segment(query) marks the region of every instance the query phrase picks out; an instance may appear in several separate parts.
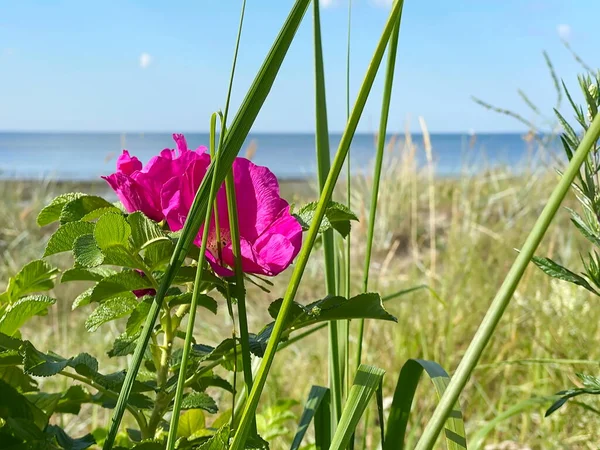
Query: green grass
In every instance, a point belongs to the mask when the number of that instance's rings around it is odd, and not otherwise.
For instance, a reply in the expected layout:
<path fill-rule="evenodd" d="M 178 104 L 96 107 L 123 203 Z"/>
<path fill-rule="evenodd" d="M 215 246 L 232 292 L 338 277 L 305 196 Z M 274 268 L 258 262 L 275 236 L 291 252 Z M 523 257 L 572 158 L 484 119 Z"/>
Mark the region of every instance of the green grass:
<path fill-rule="evenodd" d="M 521 245 L 558 178 L 550 169 L 519 175 L 507 169 L 492 170 L 474 177 L 451 179 L 436 178 L 431 190 L 426 172 L 415 169 L 415 152 L 423 149 L 390 144 L 386 153 L 374 237 L 370 287 L 385 294 L 427 282 L 443 301 L 444 305 L 423 289 L 388 303 L 387 308 L 400 319 L 398 324 L 366 322 L 362 362 L 376 365 L 387 371 L 384 395 L 389 397 L 398 372 L 408 358 L 434 359 L 452 374 L 515 256 L 514 248 Z M 593 374 L 593 366 L 561 363 L 562 358 L 600 360 L 598 347 L 600 311 L 587 291 L 549 278 L 536 269 L 529 267 L 498 329 L 461 398 L 469 437 L 505 410 L 536 395 L 545 396 L 574 384 L 574 373 L 584 369 Z M 74 190 L 103 194 L 108 191 L 100 182 L 84 185 L 3 181 L 0 187 L 0 280 L 4 281 L 29 260 L 39 257 L 52 228 L 39 229 L 35 223 L 36 212 L 56 194 Z M 498 424 L 484 440 L 491 448 L 592 448 L 600 439 L 600 421 L 592 414 L 573 414 L 578 405 L 568 405 L 549 418 L 542 418 L 548 404 L 531 403 L 531 407 Z M 120 321 L 102 326 L 100 331 L 90 335 L 83 328 L 85 309 L 70 312 L 72 298 L 81 287 L 57 286 L 56 295 L 59 300 L 47 316 L 31 320 L 22 333 L 42 351 L 51 350 L 69 356 L 84 350 L 101 357 L 122 328 Z M 283 351 L 275 360 L 263 398 L 265 405 L 275 405 L 283 398 L 304 399 L 313 384 L 327 385 L 327 332 L 323 330 Z M 579 250 L 585 248 L 569 224 L 567 213 L 559 213 L 538 253 L 577 268 Z M 353 271 L 362 273 L 372 181 L 369 176 L 358 176 L 353 182 L 353 208 L 362 220 L 353 229 Z M 270 295 L 249 286 L 247 301 L 250 331 L 257 331 L 269 320 L 264 309 L 270 301 L 282 295 L 291 271 L 279 277 Z M 297 299 L 305 304 L 323 294 L 323 258 L 316 254 L 309 262 Z M 214 344 L 231 331 L 224 303 L 216 317 L 207 322 L 197 320 L 196 337 L 201 342 Z M 420 415 L 411 419 L 409 434 L 413 446 L 434 409 L 435 396 L 418 388 L 413 411 Z M 73 421 L 66 417 L 63 424 L 73 434 L 109 422 L 107 414 L 90 407 L 80 416 L 83 420 Z M 297 204 L 316 198 L 316 183 L 282 183 L 282 194 Z M 290 433 L 275 439 L 271 448 L 281 448 L 293 438 L 294 426 L 289 424 Z M 123 368 L 124 360 L 103 359 L 105 370 Z M 273 414 L 273 408 L 262 406 L 259 427 Z M 365 436 L 368 444 L 377 442 L 379 430 L 372 426 L 372 435 Z M 436 257 L 435 274 L 430 271 L 431 243 Z M 512 447 L 492 446 L 508 440 L 519 444 Z M 290 374 L 302 372 L 303 376 L 290 383 Z M 356 276 L 354 291 L 361 290 L 361 278 Z M 66 379 L 52 379 L 46 383 L 72 383 Z M 431 191 L 435 200 L 435 214 L 431 214 Z M 342 183 L 338 198 L 345 198 Z M 370 418 L 378 417 L 374 409 Z M 53 259 L 60 264 L 61 256 Z"/>

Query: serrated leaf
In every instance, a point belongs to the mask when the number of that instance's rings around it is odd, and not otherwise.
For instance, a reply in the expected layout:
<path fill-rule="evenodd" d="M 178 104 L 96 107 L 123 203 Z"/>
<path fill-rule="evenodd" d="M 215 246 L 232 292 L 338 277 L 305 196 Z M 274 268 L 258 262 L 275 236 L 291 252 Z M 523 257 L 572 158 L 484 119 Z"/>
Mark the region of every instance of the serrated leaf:
<path fill-rule="evenodd" d="M 112 349 L 107 352 L 107 355 L 112 358 L 113 357 L 125 356 L 131 354 L 133 354 L 139 335 L 132 336 L 126 333 L 123 333 L 114 340 Z"/>
<path fill-rule="evenodd" d="M 23 362 L 24 371 L 31 375 L 42 377 L 48 377 L 56 374 L 63 370 L 68 366 L 69 360 L 56 355 L 45 354 L 37 350 L 29 343 L 26 344 Z"/>
<path fill-rule="evenodd" d="M 349 233 L 351 228 L 350 221 L 358 221 L 357 216 L 346 206 L 337 202 L 330 201 L 327 207 L 319 229 L 320 233 L 330 229 L 334 229 L 340 233 L 345 238 Z M 297 213 L 292 215 L 297 219 L 304 230 L 308 230 L 314 219 L 318 202 L 310 202 L 302 207 Z"/>
<path fill-rule="evenodd" d="M 600 294 L 592 288 L 590 284 L 581 276 L 574 273 L 550 259 L 548 258 L 533 256 L 532 260 L 543 272 L 552 277 L 581 286 L 593 293 L 600 296 Z"/>
<path fill-rule="evenodd" d="M 95 378 L 98 374 L 98 361 L 92 356 L 87 353 L 81 353 L 76 356 L 70 359 L 68 365 L 74 369 L 78 373 L 89 378 Z"/>
<path fill-rule="evenodd" d="M 198 450 L 223 450 L 229 448 L 229 424 L 225 424 L 212 436 L 205 442 L 198 447 Z M 248 442 L 246 444 L 246 448 L 248 448 Z"/>
<path fill-rule="evenodd" d="M 45 226 L 59 220 L 63 207 L 68 203 L 76 199 L 85 195 L 86 194 L 80 193 L 67 193 L 58 196 L 48 205 L 42 209 L 38 215 L 37 220 L 37 224 L 40 226 Z"/>
<path fill-rule="evenodd" d="M 8 306 L 4 314 L 0 319 L 0 332 L 5 334 L 11 336 L 29 319 L 34 316 L 46 311 L 48 307 L 55 303 L 55 299 L 42 295 L 33 295 L 31 296 L 25 297 Z"/>
<path fill-rule="evenodd" d="M 91 297 L 91 301 L 98 302 L 111 297 L 118 295 L 126 297 L 133 297 L 132 291 L 136 290 L 152 288 L 152 285 L 148 278 L 133 270 L 125 270 L 106 277 L 99 281 L 93 289 Z"/>
<path fill-rule="evenodd" d="M 86 290 L 77 296 L 74 300 L 72 306 L 72 310 L 74 310 L 79 307 L 87 305 L 91 302 L 91 297 L 93 289 L 93 287 L 91 287 Z"/>
<path fill-rule="evenodd" d="M 82 217 L 81 221 L 91 222 L 96 220 L 106 213 L 113 213 L 122 214 L 123 212 L 122 210 L 115 206 L 101 208 L 90 212 L 83 217 Z"/>
<path fill-rule="evenodd" d="M 144 259 L 146 264 L 153 270 L 157 269 L 169 263 L 171 257 L 175 248 L 175 244 L 169 240 L 156 240 L 147 245 L 144 250 Z"/>
<path fill-rule="evenodd" d="M 151 299 L 142 301 L 137 304 L 135 310 L 131 314 L 127 321 L 126 327 L 126 331 L 127 335 L 132 336 L 138 335 L 143 326 L 147 316 L 150 310 L 151 304 Z"/>
<path fill-rule="evenodd" d="M 32 420 L 33 418 L 33 413 L 26 398 L 13 387 L 4 381 L 0 379 L 0 418 L 5 419 L 10 417 L 15 418 L 20 418 Z"/>
<path fill-rule="evenodd" d="M 80 236 L 93 233 L 95 224 L 87 222 L 70 222 L 59 227 L 54 234 L 50 237 L 43 256 L 45 257 L 59 253 L 72 250 L 75 240 Z"/>
<path fill-rule="evenodd" d="M 182 401 L 181 408 L 182 410 L 197 409 L 201 409 L 208 412 L 213 414 L 219 411 L 218 410 L 215 400 L 207 394 L 203 392 L 192 392 L 184 397 Z"/>
<path fill-rule="evenodd" d="M 164 298 L 168 303 L 169 307 L 172 308 L 175 306 L 191 303 L 192 296 L 192 292 L 188 292 L 177 295 Z M 217 310 L 218 306 L 217 302 L 213 298 L 208 295 L 204 294 L 199 294 L 197 301 L 197 305 L 205 308 L 212 312 L 213 314 L 217 314 Z"/>
<path fill-rule="evenodd" d="M 99 281 L 118 272 L 110 268 L 104 267 L 97 267 L 93 268 L 75 268 L 69 269 L 63 272 L 60 282 L 63 283 L 73 281 Z"/>
<path fill-rule="evenodd" d="M 90 433 L 80 438 L 72 438 L 61 428 L 55 425 L 48 425 L 45 432 L 55 437 L 58 443 L 62 449 L 67 450 L 84 450 L 97 443 L 94 438 Z"/>
<path fill-rule="evenodd" d="M 127 221 L 131 227 L 131 235 L 133 244 L 135 249 L 139 250 L 150 244 L 152 242 L 156 242 L 160 240 L 170 241 L 168 237 L 162 231 L 157 223 L 148 218 L 142 212 L 134 212 L 127 217 Z"/>
<path fill-rule="evenodd" d="M 233 386 L 228 381 L 221 377 L 217 375 L 211 374 L 212 375 L 202 376 L 196 380 L 196 381 L 191 387 L 197 391 L 203 392 L 205 390 L 209 387 L 217 387 L 222 389 L 228 392 L 233 393 Z"/>
<path fill-rule="evenodd" d="M 112 204 L 103 198 L 96 196 L 85 195 L 70 201 L 63 206 L 60 215 L 60 220 L 61 224 L 81 220 L 88 214 L 101 208 L 114 208 Z"/>
<path fill-rule="evenodd" d="M 127 248 L 131 234 L 131 227 L 123 215 L 115 213 L 108 213 L 101 216 L 97 221 L 94 230 L 94 237 L 98 246 L 102 251 L 116 246 L 121 246 Z"/>
<path fill-rule="evenodd" d="M 177 431 L 177 435 L 180 437 L 189 437 L 193 435 L 199 431 L 205 429 L 205 417 L 203 412 L 199 409 L 191 409 L 182 413 L 179 421 L 179 425 Z"/>
<path fill-rule="evenodd" d="M 573 223 L 579 230 L 583 236 L 587 238 L 590 242 L 599 247 L 600 247 L 600 236 L 595 232 L 591 229 L 581 216 L 580 216 L 574 211 L 569 208 L 567 208 L 571 215 L 571 220 Z"/>
<path fill-rule="evenodd" d="M 138 303 L 134 298 L 121 296 L 119 297 L 112 298 L 99 305 L 90 315 L 85 322 L 85 327 L 88 332 L 93 332 L 97 330 L 99 326 L 105 323 L 125 316 L 129 314 L 134 310 Z"/>
<path fill-rule="evenodd" d="M 120 245 L 115 245 L 115 246 L 104 249 L 101 250 L 105 257 L 104 264 L 116 265 L 119 266 L 133 268 L 141 268 L 140 260 L 135 257 L 127 247 Z"/>
<path fill-rule="evenodd" d="M 0 303 L 13 301 L 24 295 L 36 292 L 51 290 L 54 286 L 54 280 L 58 273 L 58 269 L 54 268 L 46 260 L 35 260 L 25 265 L 15 276 L 10 278 L 5 292 L 0 295 Z"/>
<path fill-rule="evenodd" d="M 76 415 L 80 412 L 82 404 L 92 402 L 92 397 L 81 385 L 71 385 L 65 392 L 53 393 L 40 392 L 25 394 L 26 398 L 32 403 L 42 410 L 49 416 L 55 413 L 64 413 Z"/>
<path fill-rule="evenodd" d="M 96 267 L 102 264 L 104 260 L 104 256 L 96 244 L 93 234 L 86 234 L 78 237 L 75 241 L 73 247 L 73 252 L 76 265 L 82 267 L 91 268 Z"/>

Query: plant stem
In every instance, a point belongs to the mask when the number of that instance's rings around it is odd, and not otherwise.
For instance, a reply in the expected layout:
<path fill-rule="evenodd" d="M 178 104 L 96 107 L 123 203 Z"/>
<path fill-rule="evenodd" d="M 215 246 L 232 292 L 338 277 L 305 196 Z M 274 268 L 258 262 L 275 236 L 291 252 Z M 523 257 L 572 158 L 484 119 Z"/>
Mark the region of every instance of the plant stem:
<path fill-rule="evenodd" d="M 396 2 L 393 6 L 366 74 L 355 104 L 340 142 L 333 164 L 316 208 L 312 224 L 308 231 L 289 283 L 260 367 L 231 446 L 231 450 L 241 450 L 244 446 L 252 421 L 256 409 L 278 346 L 290 308 L 297 292 L 301 280 L 317 236 L 319 228 L 345 160 L 352 139 L 363 111 L 392 31 L 399 18 L 400 5 Z"/>
<path fill-rule="evenodd" d="M 553 191 L 547 203 L 532 229 L 481 323 L 473 339 L 469 345 L 458 367 L 416 446 L 414 450 L 423 450 L 433 448 L 439 434 L 473 371 L 512 297 L 528 265 L 575 178 L 593 146 L 600 136 L 600 114 L 597 114 L 582 140 L 561 179 Z"/>
<path fill-rule="evenodd" d="M 198 299 L 201 293 L 202 279 L 202 274 L 206 265 L 206 260 L 205 256 L 210 228 L 211 216 L 212 211 L 211 208 L 207 208 L 205 223 L 202 235 L 201 245 L 199 256 L 198 266 L 195 278 L 185 339 L 174 402 L 167 443 L 167 450 L 173 450 L 176 442 L 179 419 L 183 395 L 186 385 L 187 366 L 192 345 L 192 340 Z M 218 188 L 216 177 L 212 177 L 209 198 L 209 204 L 213 204 Z M 214 127 L 211 127 L 211 137 L 214 137 Z M 218 166 L 218 159 L 215 164 Z"/>
<path fill-rule="evenodd" d="M 387 128 L 395 68 L 395 63 L 397 51 L 401 18 L 404 0 L 397 0 L 400 4 L 400 15 L 397 26 L 394 29 L 389 43 L 387 68 L 384 89 L 381 114 L 378 135 L 377 150 L 374 169 L 372 193 L 370 207 L 365 259 L 364 267 L 363 288 L 363 292 L 368 292 L 369 275 L 371 260 L 374 229 L 376 218 L 377 206 L 385 144 L 387 132 Z M 359 326 L 356 359 L 356 367 L 360 366 L 362 358 L 362 349 L 364 330 L 364 319 L 359 319 Z"/>

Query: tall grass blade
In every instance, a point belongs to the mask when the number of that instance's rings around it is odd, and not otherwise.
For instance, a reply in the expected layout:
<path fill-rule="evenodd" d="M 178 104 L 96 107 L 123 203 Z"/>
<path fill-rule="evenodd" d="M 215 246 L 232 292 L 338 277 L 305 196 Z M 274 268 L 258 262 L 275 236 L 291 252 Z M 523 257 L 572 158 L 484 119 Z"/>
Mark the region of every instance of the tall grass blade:
<path fill-rule="evenodd" d="M 366 247 L 363 281 L 363 292 L 368 292 L 369 272 L 371 264 L 371 257 L 378 198 L 385 145 L 387 132 L 387 128 L 395 68 L 395 66 L 402 12 L 404 0 L 396 0 L 400 9 L 398 21 L 392 33 L 388 49 L 388 58 L 384 88 L 380 122 L 379 126 L 377 148 L 374 170 L 372 193 L 370 208 Z M 356 364 L 360 366 L 362 358 L 362 346 L 364 331 L 364 319 L 359 319 L 359 326 L 356 359 Z"/>
<path fill-rule="evenodd" d="M 520 281 L 529 262 L 532 258 L 543 237 L 586 158 L 600 136 L 600 115 L 596 115 L 591 125 L 587 131 L 567 167 L 561 179 L 553 191 L 547 203 L 532 229 L 479 327 L 433 415 L 416 446 L 416 450 L 423 450 L 432 448 L 445 422 L 471 374 L 493 334 Z"/>
<path fill-rule="evenodd" d="M 206 251 L 209 231 L 210 227 L 206 226 L 203 231 L 200 252 L 199 251 L 200 259 L 198 262 L 199 267 L 197 271 L 192 294 L 187 327 L 176 391 L 170 424 L 166 450 L 174 450 L 177 437 L 177 433 L 185 383 L 187 376 L 186 370 L 192 345 L 192 341 L 198 300 L 202 289 L 202 283 L 201 279 L 206 265 L 206 259 L 204 256 Z M 214 202 L 219 187 L 216 182 L 216 177 L 212 179 L 209 197 L 209 204 Z M 214 126 L 216 115 L 213 115 L 211 122 L 211 142 L 213 142 L 214 136 Z M 211 209 L 208 207 L 205 219 L 205 223 L 210 223 Z"/>
<path fill-rule="evenodd" d="M 238 428 L 232 443 L 232 450 L 242 450 L 249 429 L 251 417 L 256 409 L 278 346 L 290 308 L 295 297 L 317 235 L 342 167 L 372 86 L 392 31 L 399 18 L 400 8 L 398 2 L 393 6 L 366 74 L 355 104 L 344 132 L 340 141 L 336 155 L 322 192 L 314 214 L 314 221 L 306 234 L 300 253 L 298 257 L 280 309 L 260 367 Z"/>
<path fill-rule="evenodd" d="M 319 407 L 316 412 L 314 419 L 315 441 L 315 450 L 329 450 L 332 435 L 331 430 L 332 419 L 331 418 L 331 397 L 330 392 L 327 392 L 322 399 Z"/>
<path fill-rule="evenodd" d="M 320 192 L 324 187 L 331 167 L 325 83 L 320 20 L 319 1 L 313 1 L 314 31 L 315 83 L 316 151 L 317 173 Z M 343 378 L 341 366 L 341 354 L 340 356 L 338 321 L 330 321 L 329 326 L 329 374 L 333 408 L 332 412 L 333 430 L 339 418 L 342 402 L 342 384 Z M 337 295 L 336 280 L 336 267 L 333 230 L 327 230 L 322 235 L 323 243 L 326 287 L 327 295 Z"/>
<path fill-rule="evenodd" d="M 299 423 L 298 428 L 291 445 L 290 450 L 298 450 L 307 431 L 310 425 L 318 411 L 325 396 L 329 394 L 330 390 L 328 388 L 320 386 L 312 386 L 303 410 Z"/>
<path fill-rule="evenodd" d="M 405 436 L 413 400 L 422 372 L 425 371 L 433 383 L 438 397 L 442 396 L 451 378 L 439 364 L 431 361 L 415 359 L 410 359 L 402 367 L 394 393 L 392 404 L 387 423 L 387 430 L 383 450 L 400 449 L 405 448 Z M 445 425 L 445 437 L 448 450 L 464 450 L 467 446 L 463 418 L 460 407 L 457 403 Z"/>
<path fill-rule="evenodd" d="M 185 258 L 200 227 L 203 223 L 208 205 L 209 189 L 214 175 L 217 179 L 217 184 L 222 183 L 250 130 L 272 86 L 287 52 L 309 4 L 310 0 L 297 0 L 261 67 L 226 135 L 217 158 L 220 162 L 217 171 L 214 160 L 209 167 L 195 198 L 165 275 L 162 280 L 146 320 L 123 384 L 111 421 L 109 432 L 103 447 L 106 450 L 112 449 L 134 381 L 139 370 L 144 352 L 148 344 L 153 326 L 156 321 L 166 293 Z"/>
<path fill-rule="evenodd" d="M 373 395 L 381 385 L 385 371 L 379 368 L 371 366 L 361 365 L 358 369 L 352 386 L 349 391 L 348 397 L 345 403 L 339 423 L 331 443 L 330 450 L 341 450 L 347 447 L 364 412 L 367 407 L 370 400 Z"/>

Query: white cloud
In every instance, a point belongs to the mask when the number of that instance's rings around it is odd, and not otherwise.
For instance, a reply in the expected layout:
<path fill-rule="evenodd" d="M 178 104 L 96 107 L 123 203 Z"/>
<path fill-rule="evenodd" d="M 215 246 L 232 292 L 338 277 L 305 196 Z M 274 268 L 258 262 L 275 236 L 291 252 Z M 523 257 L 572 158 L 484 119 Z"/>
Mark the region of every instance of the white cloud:
<path fill-rule="evenodd" d="M 320 0 L 320 6 L 324 8 L 327 8 L 332 7 L 338 4 L 338 1 L 336 0 Z"/>
<path fill-rule="evenodd" d="M 557 32 L 560 38 L 564 40 L 569 40 L 571 36 L 572 32 L 571 26 L 567 24 L 559 24 L 557 27 Z"/>
<path fill-rule="evenodd" d="M 146 69 L 152 62 L 153 58 L 149 53 L 144 52 L 140 55 L 139 60 L 139 64 L 142 69 Z"/>
<path fill-rule="evenodd" d="M 12 56 L 15 52 L 16 51 L 12 48 L 4 48 L 2 52 L 3 55 L 9 57 L 7 56 Z"/>

